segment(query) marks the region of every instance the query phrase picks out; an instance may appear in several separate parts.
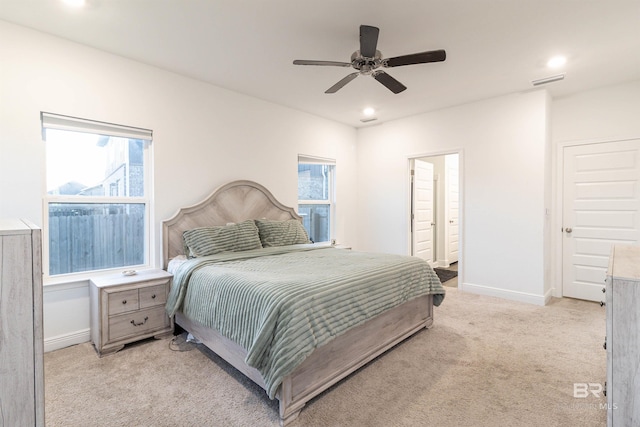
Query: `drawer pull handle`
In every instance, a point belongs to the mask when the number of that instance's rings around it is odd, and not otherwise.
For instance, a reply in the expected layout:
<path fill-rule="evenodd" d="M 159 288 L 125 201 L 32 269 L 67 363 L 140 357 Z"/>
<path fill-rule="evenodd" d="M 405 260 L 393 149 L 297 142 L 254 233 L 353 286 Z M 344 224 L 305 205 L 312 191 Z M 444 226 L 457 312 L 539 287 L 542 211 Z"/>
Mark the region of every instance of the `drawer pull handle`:
<path fill-rule="evenodd" d="M 148 319 L 148 316 L 145 316 L 144 321 L 139 323 L 136 323 L 135 320 L 131 320 L 131 322 L 130 323 L 135 326 L 140 326 L 145 324 Z"/>
<path fill-rule="evenodd" d="M 127 300 L 126 299 L 122 301 L 123 306 L 124 305 L 127 304 Z"/>
<path fill-rule="evenodd" d="M 157 298 L 156 297 L 156 294 L 154 294 L 150 297 L 153 299 Z"/>

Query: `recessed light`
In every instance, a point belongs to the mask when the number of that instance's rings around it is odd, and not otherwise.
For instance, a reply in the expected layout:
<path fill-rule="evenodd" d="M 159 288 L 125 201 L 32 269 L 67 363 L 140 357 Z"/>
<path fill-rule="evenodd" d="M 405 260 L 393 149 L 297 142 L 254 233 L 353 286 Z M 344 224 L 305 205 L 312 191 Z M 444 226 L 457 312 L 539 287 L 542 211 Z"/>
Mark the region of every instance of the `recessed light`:
<path fill-rule="evenodd" d="M 373 116 L 375 113 L 375 109 L 371 108 L 372 107 L 368 107 L 363 109 L 363 114 L 366 116 Z"/>
<path fill-rule="evenodd" d="M 566 64 L 567 59 L 563 56 L 559 55 L 553 57 L 549 59 L 547 63 L 547 67 L 552 68 L 557 68 L 561 67 Z"/>
<path fill-rule="evenodd" d="M 86 2 L 86 0 L 62 0 L 62 2 L 66 5 L 71 7 L 78 8 L 85 6 Z"/>

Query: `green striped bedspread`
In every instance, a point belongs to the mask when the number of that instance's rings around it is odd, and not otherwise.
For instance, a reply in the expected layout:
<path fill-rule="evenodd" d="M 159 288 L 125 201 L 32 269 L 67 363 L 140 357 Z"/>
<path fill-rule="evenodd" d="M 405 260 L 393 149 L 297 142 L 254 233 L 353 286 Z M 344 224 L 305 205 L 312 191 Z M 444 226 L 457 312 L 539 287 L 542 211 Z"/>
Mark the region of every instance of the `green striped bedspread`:
<path fill-rule="evenodd" d="M 286 247 L 274 247 L 242 252 L 226 253 L 188 260 L 177 269 L 166 308 L 171 317 L 180 309 L 188 318 L 215 329 L 247 350 L 246 363 L 261 372 L 270 398 L 274 397 L 283 377 L 291 373 L 313 350 L 353 327 L 391 308 L 424 294 L 433 294 L 436 307 L 443 301 L 445 291 L 436 275 L 427 263 L 415 257 L 360 252 L 330 247 L 319 247 L 311 245 L 295 245 Z"/>

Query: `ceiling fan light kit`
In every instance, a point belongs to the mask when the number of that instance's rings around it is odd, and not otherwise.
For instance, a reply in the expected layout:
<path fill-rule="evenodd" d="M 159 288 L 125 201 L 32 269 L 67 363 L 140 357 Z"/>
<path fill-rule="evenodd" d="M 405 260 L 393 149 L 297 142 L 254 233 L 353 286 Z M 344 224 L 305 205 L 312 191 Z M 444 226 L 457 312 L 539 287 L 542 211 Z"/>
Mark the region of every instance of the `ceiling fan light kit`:
<path fill-rule="evenodd" d="M 376 49 L 378 40 L 379 28 L 361 24 L 360 29 L 360 49 L 352 53 L 350 62 L 307 60 L 294 60 L 293 65 L 307 65 L 330 66 L 351 67 L 358 71 L 348 75 L 326 90 L 325 93 L 331 94 L 336 92 L 354 79 L 360 75 L 369 75 L 382 84 L 395 94 L 400 93 L 408 88 L 380 68 L 388 68 L 402 66 L 444 61 L 447 53 L 443 50 L 429 51 L 389 58 L 383 58 L 381 52 Z"/>

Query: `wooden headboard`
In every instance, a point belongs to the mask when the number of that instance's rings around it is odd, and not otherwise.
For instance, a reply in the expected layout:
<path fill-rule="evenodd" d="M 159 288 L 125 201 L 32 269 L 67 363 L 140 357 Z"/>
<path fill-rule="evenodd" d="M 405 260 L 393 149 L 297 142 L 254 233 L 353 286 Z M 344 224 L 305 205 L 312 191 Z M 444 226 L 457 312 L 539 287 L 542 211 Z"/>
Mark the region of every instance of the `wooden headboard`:
<path fill-rule="evenodd" d="M 173 257 L 184 254 L 183 241 L 183 232 L 192 228 L 221 225 L 225 225 L 229 223 L 238 223 L 248 219 L 270 219 L 279 220 L 296 219 L 301 220 L 301 218 L 292 207 L 288 207 L 277 201 L 270 191 L 261 185 L 247 180 L 240 180 L 231 182 L 218 188 L 204 200 L 192 206 L 182 208 L 171 218 L 162 222 L 163 256 L 163 268 L 167 269 L 168 261 Z"/>

